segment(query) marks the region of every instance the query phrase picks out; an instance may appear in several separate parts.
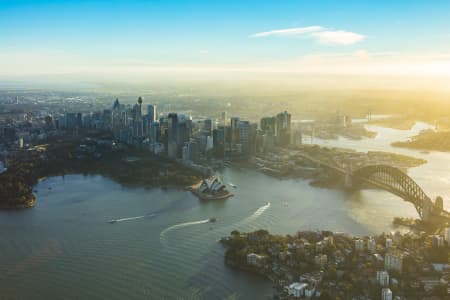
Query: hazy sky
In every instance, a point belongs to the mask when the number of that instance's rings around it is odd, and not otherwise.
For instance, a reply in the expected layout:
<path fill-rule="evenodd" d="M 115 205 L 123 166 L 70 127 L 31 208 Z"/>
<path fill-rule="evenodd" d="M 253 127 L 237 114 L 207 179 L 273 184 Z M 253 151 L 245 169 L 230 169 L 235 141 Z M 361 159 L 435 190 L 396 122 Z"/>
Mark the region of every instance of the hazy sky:
<path fill-rule="evenodd" d="M 362 73 L 387 74 L 450 75 L 450 1 L 382 1 L 255 1 L 251 0 L 229 1 L 75 1 L 0 1 L 0 73 L 3 77 L 41 74 L 102 73 L 135 74 L 149 72 L 298 72 L 358 74 Z"/>

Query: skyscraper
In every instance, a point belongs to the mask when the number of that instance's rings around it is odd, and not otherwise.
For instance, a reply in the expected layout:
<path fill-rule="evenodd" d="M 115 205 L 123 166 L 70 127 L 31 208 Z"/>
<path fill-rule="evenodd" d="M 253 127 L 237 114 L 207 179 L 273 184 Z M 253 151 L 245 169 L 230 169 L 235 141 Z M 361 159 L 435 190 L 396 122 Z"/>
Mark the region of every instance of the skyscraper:
<path fill-rule="evenodd" d="M 151 123 L 156 122 L 158 118 L 157 117 L 157 106 L 153 104 L 149 104 L 147 107 L 147 115 L 150 120 Z"/>
<path fill-rule="evenodd" d="M 285 112 L 279 113 L 276 117 L 276 125 L 277 141 L 278 145 L 283 146 L 289 145 L 290 144 L 291 136 L 291 114 L 289 114 L 286 110 Z"/>

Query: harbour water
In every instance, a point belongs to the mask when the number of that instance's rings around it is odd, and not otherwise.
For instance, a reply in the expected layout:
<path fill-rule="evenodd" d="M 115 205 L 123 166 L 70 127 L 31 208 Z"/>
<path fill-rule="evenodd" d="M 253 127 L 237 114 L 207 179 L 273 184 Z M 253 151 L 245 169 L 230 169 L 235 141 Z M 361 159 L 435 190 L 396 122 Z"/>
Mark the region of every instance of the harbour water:
<path fill-rule="evenodd" d="M 272 294 L 271 285 L 262 278 L 230 269 L 223 262 L 223 247 L 216 241 L 233 230 L 248 231 L 264 228 L 274 233 L 294 233 L 299 230 L 323 229 L 367 235 L 393 230 L 392 220 L 394 216 L 415 217 L 417 213 L 412 205 L 384 191 L 366 190 L 355 193 L 312 187 L 304 180 L 281 180 L 250 170 L 228 168 L 219 172 L 223 182 L 235 182 L 234 197 L 221 201 L 201 202 L 186 191 L 174 190 L 127 188 L 105 177 L 74 175 L 50 178 L 36 185 L 38 202 L 35 208 L 18 211 L 0 212 L 0 299 L 263 299 Z M 389 147 L 392 141 L 405 139 L 430 125 L 419 123 L 410 131 L 371 127 L 379 133 L 375 139 L 326 141 L 314 140 L 319 144 L 357 149 L 362 151 L 375 150 L 391 151 L 428 159 L 428 164 L 412 169 L 409 173 L 430 196 L 444 196 L 446 208 L 450 208 L 450 190 L 449 153 L 432 152 L 425 154 L 416 151 Z M 216 222 L 208 222 L 211 217 L 217 218 Z"/>

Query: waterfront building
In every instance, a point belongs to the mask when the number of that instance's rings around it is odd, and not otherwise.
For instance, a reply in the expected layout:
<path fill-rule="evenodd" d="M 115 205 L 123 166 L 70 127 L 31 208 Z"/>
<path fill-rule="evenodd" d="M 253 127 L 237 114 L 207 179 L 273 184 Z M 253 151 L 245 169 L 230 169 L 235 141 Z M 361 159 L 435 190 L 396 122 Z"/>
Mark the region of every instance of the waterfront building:
<path fill-rule="evenodd" d="M 382 289 L 381 298 L 383 300 L 392 300 L 393 298 L 392 291 L 388 288 L 384 288 Z"/>
<path fill-rule="evenodd" d="M 198 189 L 200 193 L 216 193 L 225 190 L 226 188 L 225 184 L 223 184 L 219 177 L 214 176 L 208 179 L 204 179 Z M 251 259 L 257 259 L 257 256 L 250 256 Z M 249 256 L 247 256 L 247 263 L 249 259 Z"/>
<path fill-rule="evenodd" d="M 295 298 L 299 298 L 303 296 L 304 296 L 306 288 L 308 287 L 308 285 L 307 283 L 303 283 L 295 282 L 291 284 L 290 284 L 288 288 L 288 294 L 291 296 Z"/>
<path fill-rule="evenodd" d="M 377 282 L 383 287 L 388 287 L 389 285 L 389 273 L 386 271 L 377 271 L 376 276 Z"/>
<path fill-rule="evenodd" d="M 259 255 L 255 253 L 249 253 L 246 258 L 247 260 L 247 264 L 253 266 L 262 266 L 264 263 L 266 259 L 266 256 Z"/>
<path fill-rule="evenodd" d="M 386 253 L 384 262 L 386 271 L 387 270 L 394 270 L 400 272 L 402 271 L 403 261 L 403 254 L 397 251 L 395 252 L 390 252 Z"/>

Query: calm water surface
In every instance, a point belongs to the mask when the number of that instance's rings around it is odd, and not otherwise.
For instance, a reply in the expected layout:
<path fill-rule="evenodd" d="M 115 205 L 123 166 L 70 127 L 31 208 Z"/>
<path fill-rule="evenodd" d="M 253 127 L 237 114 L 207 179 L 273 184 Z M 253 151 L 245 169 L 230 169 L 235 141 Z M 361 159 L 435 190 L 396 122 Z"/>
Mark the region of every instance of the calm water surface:
<path fill-rule="evenodd" d="M 272 294 L 271 285 L 261 278 L 235 271 L 223 265 L 223 248 L 216 242 L 220 237 L 228 235 L 234 229 L 247 231 L 264 228 L 272 232 L 285 234 L 307 229 L 327 229 L 335 231 L 346 231 L 356 234 L 372 234 L 393 229 L 391 222 L 394 216 L 418 216 L 413 206 L 386 192 L 367 190 L 350 194 L 343 191 L 310 187 L 305 180 L 279 180 L 250 170 L 226 169 L 219 173 L 224 181 L 236 184 L 235 197 L 223 201 L 201 202 L 186 191 L 153 189 L 126 188 L 104 177 L 75 175 L 50 178 L 36 186 L 38 202 L 35 208 L 14 212 L 0 212 L 0 299 L 242 299 L 263 299 Z M 389 147 L 390 142 L 405 139 L 429 125 L 419 123 L 410 131 L 370 127 L 380 133 L 375 140 L 352 141 L 343 139 L 331 142 L 316 140 L 318 144 L 351 148 L 363 151 L 372 150 L 393 151 L 427 159 L 429 163 L 411 170 L 410 174 L 430 196 L 442 195 L 446 200 L 445 205 L 449 209 L 450 154 L 435 152 L 428 154 Z M 206 222 L 211 217 L 217 217 L 217 223 Z M 118 223 L 108 224 L 110 219 L 118 219 Z"/>

